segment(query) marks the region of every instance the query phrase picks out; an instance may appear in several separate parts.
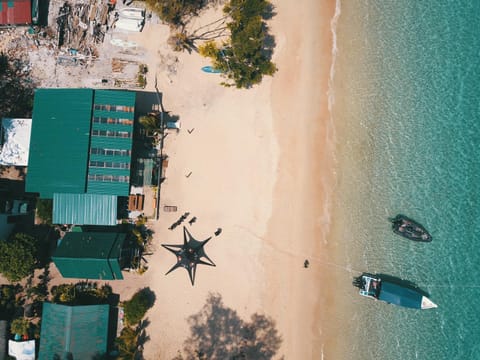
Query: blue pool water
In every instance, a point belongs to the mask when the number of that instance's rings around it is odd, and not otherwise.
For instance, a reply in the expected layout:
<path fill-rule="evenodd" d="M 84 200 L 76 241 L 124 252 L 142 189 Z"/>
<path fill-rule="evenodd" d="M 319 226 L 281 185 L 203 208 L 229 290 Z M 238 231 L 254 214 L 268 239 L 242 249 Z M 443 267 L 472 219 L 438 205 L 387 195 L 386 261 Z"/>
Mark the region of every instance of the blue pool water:
<path fill-rule="evenodd" d="M 344 250 L 343 259 L 348 269 L 388 274 L 412 281 L 429 293 L 432 300 L 439 305 L 439 309 L 424 311 L 409 310 L 362 299 L 353 292 L 347 294 L 355 312 L 351 330 L 352 342 L 347 352 L 347 359 L 423 359 L 480 359 L 480 51 L 480 1 L 357 0 L 341 2 L 341 13 L 337 26 L 337 54 L 333 87 L 335 92 L 334 119 L 337 128 L 338 188 L 339 195 L 335 205 L 337 219 L 336 238 L 341 239 Z M 401 212 L 421 222 L 433 234 L 433 242 L 428 244 L 413 243 L 391 233 L 387 218 Z"/>

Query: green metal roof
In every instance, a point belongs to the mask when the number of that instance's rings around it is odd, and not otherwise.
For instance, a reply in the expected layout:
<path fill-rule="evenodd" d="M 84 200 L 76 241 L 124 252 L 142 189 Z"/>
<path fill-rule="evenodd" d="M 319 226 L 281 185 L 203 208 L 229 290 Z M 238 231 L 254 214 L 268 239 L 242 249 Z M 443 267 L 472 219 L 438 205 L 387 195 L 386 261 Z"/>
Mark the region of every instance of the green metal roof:
<path fill-rule="evenodd" d="M 121 270 L 121 259 L 122 247 L 126 237 L 126 233 L 98 232 L 69 232 L 64 236 L 54 254 L 52 259 L 63 277 L 68 278 L 91 279 L 98 279 L 109 280 L 124 279 Z"/>
<path fill-rule="evenodd" d="M 83 194 L 64 194 L 54 193 L 53 198 L 53 224 L 60 224 L 93 225 L 116 225 L 117 221 L 117 196 L 113 195 Z"/>
<path fill-rule="evenodd" d="M 104 355 L 107 351 L 109 312 L 109 305 L 72 306 L 49 303 L 45 302 L 43 306 L 39 353 L 38 360 L 67 359 L 92 359 L 97 355 Z"/>
<path fill-rule="evenodd" d="M 129 192 L 131 154 L 133 138 L 133 124 L 136 93 L 127 91 L 80 89 L 39 89 L 35 92 L 28 174 L 26 181 L 26 189 L 30 192 L 39 192 L 42 198 L 52 198 L 54 193 L 84 193 L 127 196 Z M 120 155 L 118 150 L 128 151 Z"/>
<path fill-rule="evenodd" d="M 110 119 L 106 122 L 92 122 L 92 133 L 96 133 L 91 138 L 91 149 L 120 150 L 126 150 L 131 151 L 133 139 L 133 125 L 135 100 L 136 96 L 135 92 L 108 90 L 96 90 L 94 96 L 94 102 L 93 119 L 97 118 Z M 87 192 L 89 193 L 125 196 L 129 195 L 130 171 L 131 156 L 124 156 L 108 154 L 91 154 L 88 172 Z M 109 132 L 116 135 L 103 135 L 94 132 Z M 124 134 L 129 137 L 120 137 L 119 134 Z M 108 166 L 97 165 L 102 163 L 109 164 Z M 119 107 L 129 107 L 128 111 Z M 98 108 L 101 106 L 109 106 L 109 108 Z M 120 118 L 124 123 L 118 123 Z"/>
<path fill-rule="evenodd" d="M 93 89 L 37 89 L 35 93 L 28 167 L 28 175 L 26 179 L 26 192 L 39 192 L 42 198 L 52 198 L 54 192 L 78 193 L 85 192 L 92 106 L 93 98 Z"/>
<path fill-rule="evenodd" d="M 128 91 L 120 90 L 95 90 L 95 104 L 110 104 L 130 106 L 134 107 L 135 105 L 136 93 Z"/>

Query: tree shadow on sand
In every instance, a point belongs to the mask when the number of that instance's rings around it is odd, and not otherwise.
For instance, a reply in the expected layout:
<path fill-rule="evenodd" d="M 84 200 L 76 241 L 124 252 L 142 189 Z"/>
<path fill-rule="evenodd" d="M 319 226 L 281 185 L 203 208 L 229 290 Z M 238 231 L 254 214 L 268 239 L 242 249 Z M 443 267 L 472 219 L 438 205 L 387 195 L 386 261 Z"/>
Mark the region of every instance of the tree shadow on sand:
<path fill-rule="evenodd" d="M 282 340 L 272 319 L 256 313 L 251 316 L 250 321 L 245 321 L 240 318 L 236 311 L 224 305 L 220 294 L 209 294 L 206 303 L 200 311 L 188 318 L 191 333 L 189 338 L 185 341 L 184 348 L 173 360 L 237 360 L 244 359 L 267 360 L 273 359 L 280 347 Z"/>

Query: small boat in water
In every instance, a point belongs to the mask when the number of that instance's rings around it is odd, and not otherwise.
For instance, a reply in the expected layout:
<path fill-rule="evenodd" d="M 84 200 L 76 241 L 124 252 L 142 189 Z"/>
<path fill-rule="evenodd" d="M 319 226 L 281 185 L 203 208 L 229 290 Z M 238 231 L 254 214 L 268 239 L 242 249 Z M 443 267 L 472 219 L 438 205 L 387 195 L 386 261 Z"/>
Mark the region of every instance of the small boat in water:
<path fill-rule="evenodd" d="M 432 237 L 428 232 L 422 225 L 415 221 L 403 215 L 399 214 L 395 218 L 391 218 L 393 232 L 406 238 L 414 241 L 423 242 L 428 242 L 432 241 Z"/>
<path fill-rule="evenodd" d="M 381 278 L 381 277 L 364 273 L 360 277 L 354 278 L 353 285 L 360 289 L 359 294 L 365 297 L 386 302 L 392 304 L 404 307 L 416 309 L 426 309 L 437 308 L 437 305 L 430 300 L 430 299 L 414 289 L 391 282 Z"/>

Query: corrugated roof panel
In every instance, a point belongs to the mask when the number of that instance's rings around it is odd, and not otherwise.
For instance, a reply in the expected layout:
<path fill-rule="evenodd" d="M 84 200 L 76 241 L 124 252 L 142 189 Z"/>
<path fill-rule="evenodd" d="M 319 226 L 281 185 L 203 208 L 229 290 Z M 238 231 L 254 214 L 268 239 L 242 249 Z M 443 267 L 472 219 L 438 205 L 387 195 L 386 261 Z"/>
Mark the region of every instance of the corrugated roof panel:
<path fill-rule="evenodd" d="M 93 225 L 116 225 L 117 221 L 117 196 L 113 195 L 81 194 L 74 194 L 54 193 L 53 198 L 53 224 L 60 224 Z"/>
<path fill-rule="evenodd" d="M 42 198 L 52 198 L 54 192 L 73 193 L 84 193 L 86 189 L 86 180 L 90 133 L 91 116 L 93 97 L 93 89 L 38 89 L 35 93 L 29 159 L 29 167 L 26 179 L 26 192 L 39 192 Z"/>
<path fill-rule="evenodd" d="M 12 0 L 8 1 L 0 1 L 0 25 L 17 25 L 30 24 L 32 20 L 32 16 L 31 12 L 32 6 L 30 0 Z"/>
<path fill-rule="evenodd" d="M 133 129 L 133 124 L 131 125 L 123 124 L 119 124 L 99 123 L 93 123 L 92 125 L 92 129 L 95 130 L 105 130 L 121 132 L 125 132 L 132 133 Z M 118 138 L 113 138 L 116 139 Z"/>
<path fill-rule="evenodd" d="M 118 176 L 129 176 L 130 170 L 128 169 L 105 168 L 100 168 L 92 167 L 90 169 L 90 173 L 93 175 L 98 174 Z"/>
<path fill-rule="evenodd" d="M 111 138 L 98 136 L 94 136 L 91 140 L 91 148 L 115 149 L 131 150 L 132 146 L 132 139 L 128 138 Z"/>
<path fill-rule="evenodd" d="M 93 154 L 91 155 L 90 156 L 90 161 L 97 161 L 112 162 L 119 163 L 130 164 L 131 158 L 128 156 L 105 155 L 103 154 Z"/>
<path fill-rule="evenodd" d="M 135 107 L 136 94 L 135 92 L 120 90 L 96 90 L 95 95 L 95 104 L 104 105 L 119 105 L 130 106 Z"/>
<path fill-rule="evenodd" d="M 117 182 L 95 181 L 91 180 L 88 184 L 88 191 L 89 193 L 109 195 L 114 194 L 121 196 L 128 196 L 130 189 L 129 183 L 123 182 Z"/>
<path fill-rule="evenodd" d="M 129 195 L 129 182 L 120 181 L 111 178 L 116 177 L 121 176 L 128 180 L 130 173 L 130 169 L 131 156 L 118 158 L 118 156 L 102 154 L 92 154 L 91 157 L 88 172 L 87 192 L 93 194 L 109 194 L 123 196 Z M 97 116 L 112 119 L 129 119 L 133 120 L 134 114 L 135 98 L 136 94 L 134 92 L 110 90 L 96 90 L 94 97 L 94 106 L 93 117 Z M 130 124 L 117 124 L 114 122 L 92 123 L 92 130 L 119 132 L 128 132 L 131 136 L 127 138 L 102 135 L 96 135 L 91 137 L 90 149 L 128 150 L 132 150 L 133 126 L 133 122 Z M 104 167 L 93 162 L 98 161 L 126 164 L 124 169 Z M 127 106 L 129 111 L 123 111 Z"/>
<path fill-rule="evenodd" d="M 70 306 L 45 302 L 43 305 L 39 356 L 39 360 L 50 360 L 55 358 L 64 359 L 70 353 L 71 358 L 76 359 L 92 359 L 107 352 L 109 313 L 109 305 Z"/>

